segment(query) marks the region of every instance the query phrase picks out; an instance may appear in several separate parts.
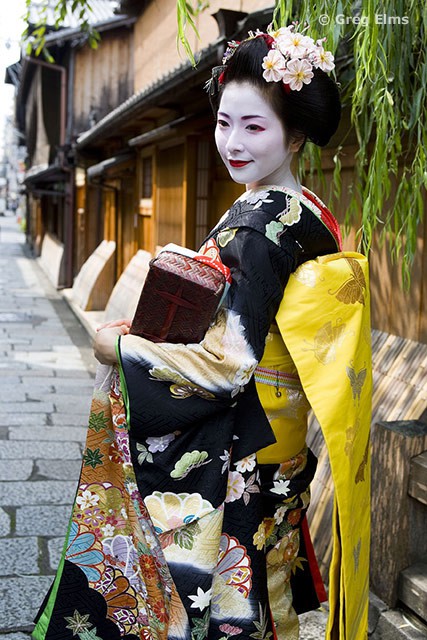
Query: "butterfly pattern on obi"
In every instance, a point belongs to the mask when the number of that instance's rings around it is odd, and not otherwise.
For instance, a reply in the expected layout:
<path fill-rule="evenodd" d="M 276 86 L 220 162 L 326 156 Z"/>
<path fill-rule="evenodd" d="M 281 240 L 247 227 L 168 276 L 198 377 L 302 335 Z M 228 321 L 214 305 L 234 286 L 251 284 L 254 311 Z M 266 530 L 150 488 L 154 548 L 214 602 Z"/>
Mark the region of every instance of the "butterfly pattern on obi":
<path fill-rule="evenodd" d="M 339 301 L 345 304 L 354 304 L 358 302 L 363 305 L 365 305 L 365 297 L 367 286 L 366 280 L 361 267 L 357 260 L 351 257 L 344 258 L 350 267 L 351 273 L 350 277 L 335 291 L 329 290 L 328 293 L 335 296 Z"/>
<path fill-rule="evenodd" d="M 337 350 L 341 345 L 347 334 L 346 330 L 346 324 L 337 319 L 334 325 L 331 320 L 324 324 L 317 332 L 314 337 L 314 343 L 311 345 L 305 340 L 303 341 L 311 346 L 307 347 L 304 351 L 312 350 L 316 358 L 321 364 L 326 365 L 336 360 Z"/>
<path fill-rule="evenodd" d="M 355 483 L 364 482 L 365 480 L 365 471 L 368 463 L 369 455 L 370 442 L 370 438 L 368 438 L 368 440 L 364 453 L 362 460 L 359 466 L 355 476 Z"/>
<path fill-rule="evenodd" d="M 347 366 L 346 369 L 347 375 L 350 381 L 352 392 L 353 398 L 356 402 L 360 402 L 360 398 L 363 386 L 367 376 L 367 370 L 366 366 L 363 367 L 357 372 L 355 368 L 352 363 L 349 364 L 352 366 Z"/>
<path fill-rule="evenodd" d="M 359 538 L 357 543 L 354 547 L 353 551 L 354 567 L 355 573 L 357 573 L 359 568 L 359 563 L 361 547 L 361 538 Z"/>
<path fill-rule="evenodd" d="M 353 459 L 354 445 L 355 439 L 358 432 L 360 428 L 360 420 L 358 417 L 352 425 L 346 429 L 346 441 L 344 449 L 345 454 L 352 460 Z"/>

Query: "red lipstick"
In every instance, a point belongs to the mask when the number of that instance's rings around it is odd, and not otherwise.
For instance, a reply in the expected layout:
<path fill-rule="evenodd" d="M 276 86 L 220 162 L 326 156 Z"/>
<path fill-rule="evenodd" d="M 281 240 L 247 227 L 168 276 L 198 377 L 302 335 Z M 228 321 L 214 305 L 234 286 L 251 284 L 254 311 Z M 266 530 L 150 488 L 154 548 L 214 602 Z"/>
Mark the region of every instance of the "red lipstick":
<path fill-rule="evenodd" d="M 229 160 L 230 165 L 235 168 L 240 168 L 245 166 L 251 162 L 252 161 L 243 161 L 233 160 Z"/>

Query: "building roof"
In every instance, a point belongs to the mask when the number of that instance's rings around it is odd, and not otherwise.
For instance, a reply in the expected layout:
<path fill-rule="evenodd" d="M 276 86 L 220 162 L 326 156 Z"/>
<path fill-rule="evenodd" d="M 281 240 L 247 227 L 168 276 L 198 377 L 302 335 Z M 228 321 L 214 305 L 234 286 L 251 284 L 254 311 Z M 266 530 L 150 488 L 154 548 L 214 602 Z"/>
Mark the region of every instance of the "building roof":
<path fill-rule="evenodd" d="M 20 60 L 10 65 L 6 68 L 5 75 L 5 83 L 14 85 L 16 87 L 20 86 L 19 85 L 22 68 L 22 64 Z"/>
<path fill-rule="evenodd" d="M 90 0 L 90 10 L 87 15 L 89 24 L 94 25 L 108 21 L 115 17 L 115 12 L 118 8 L 120 4 L 117 0 Z M 67 13 L 61 23 L 62 27 L 66 29 L 68 28 L 77 29 L 81 23 L 78 13 L 72 12 L 71 7 L 72 3 L 68 3 Z M 42 8 L 44 14 L 46 3 L 39 0 L 31 2 L 29 24 L 37 24 L 40 20 L 39 16 Z M 52 27 L 55 25 L 56 20 L 54 8 L 56 3 L 54 0 L 49 0 L 46 10 L 46 24 Z"/>
<path fill-rule="evenodd" d="M 130 152 L 122 154 L 108 158 L 88 168 L 87 173 L 88 178 L 92 179 L 101 175 L 109 169 L 116 167 L 129 161 L 134 159 L 134 154 Z"/>
<path fill-rule="evenodd" d="M 31 167 L 31 169 L 26 172 L 24 180 L 25 186 L 31 191 L 35 190 L 48 192 L 52 195 L 64 195 L 64 184 L 67 179 L 69 179 L 69 173 L 57 164 L 42 164 Z"/>
<path fill-rule="evenodd" d="M 47 9 L 46 21 L 48 28 L 46 33 L 45 40 L 47 46 L 58 45 L 71 40 L 71 47 L 77 46 L 86 40 L 87 36 L 81 27 L 81 20 L 70 11 L 72 7 L 68 6 L 68 11 L 59 29 L 54 28 L 55 21 L 53 5 L 53 0 L 49 0 L 49 5 Z M 102 32 L 121 27 L 128 27 L 134 24 L 136 17 L 114 13 L 120 4 L 114 0 L 91 0 L 90 4 L 91 10 L 88 15 L 88 21 L 97 31 Z M 5 83 L 12 84 L 19 90 L 16 101 L 17 117 L 21 130 L 24 128 L 22 110 L 19 112 L 20 106 L 24 100 L 23 96 L 28 73 L 32 73 L 34 65 L 28 63 L 32 61 L 38 64 L 46 64 L 37 58 L 24 57 L 20 60 L 6 68 Z M 40 1 L 31 3 L 29 25 L 37 24 L 40 9 L 42 5 Z"/>
<path fill-rule="evenodd" d="M 68 28 L 52 31 L 46 35 L 45 39 L 46 45 L 56 44 L 60 44 L 68 40 L 74 40 L 73 44 L 79 41 L 79 35 L 81 40 L 85 40 L 87 36 L 80 26 L 72 28 Z M 116 15 L 104 21 L 95 23 L 93 25 L 99 33 L 124 26 L 130 26 L 134 24 L 137 18 L 124 15 Z"/>
<path fill-rule="evenodd" d="M 77 140 L 77 148 L 82 149 L 99 138 L 112 128 L 116 128 L 126 121 L 137 112 L 156 102 L 160 96 L 164 96 L 165 92 L 175 90 L 180 86 L 185 87 L 188 80 L 197 73 L 199 75 L 218 63 L 218 49 L 226 43 L 226 38 L 219 38 L 199 53 L 199 60 L 196 70 L 192 67 L 189 59 L 183 62 L 157 79 L 143 90 L 134 94 L 115 109 L 110 112 L 90 129 L 79 136 Z"/>
<path fill-rule="evenodd" d="M 241 12 L 221 9 L 212 16 L 217 20 L 220 31 L 219 37 L 195 55 L 198 60 L 196 70 L 192 67 L 190 61 L 186 60 L 158 78 L 150 85 L 133 95 L 99 121 L 90 129 L 79 136 L 76 145 L 79 150 L 99 141 L 103 135 L 107 134 L 132 120 L 135 115 L 140 114 L 146 109 L 159 103 L 160 99 L 165 100 L 167 94 L 173 93 L 174 99 L 181 88 L 184 92 L 190 81 L 199 78 L 214 66 L 221 63 L 222 55 L 228 41 L 237 35 L 268 24 L 271 20 L 273 11 L 273 6 L 249 14 Z M 119 4 L 119 9 L 129 11 L 140 1 L 142 8 L 146 4 L 145 0 L 122 0 Z"/>
<path fill-rule="evenodd" d="M 47 28 L 45 36 L 45 41 L 47 45 L 59 43 L 75 38 L 81 34 L 86 39 L 86 35 L 81 26 L 82 21 L 79 17 L 78 12 L 72 12 L 71 7 L 71 3 L 68 4 L 67 12 L 58 29 L 56 26 L 56 19 L 53 0 L 50 0 L 45 15 L 41 12 L 42 2 L 31 2 L 28 24 L 31 26 L 38 23 L 41 16 L 46 22 Z M 99 32 L 122 26 L 129 26 L 135 22 L 136 16 L 130 16 L 126 13 L 118 13 L 119 3 L 115 0 L 91 0 L 90 7 L 84 17 L 87 18 L 87 22 Z"/>

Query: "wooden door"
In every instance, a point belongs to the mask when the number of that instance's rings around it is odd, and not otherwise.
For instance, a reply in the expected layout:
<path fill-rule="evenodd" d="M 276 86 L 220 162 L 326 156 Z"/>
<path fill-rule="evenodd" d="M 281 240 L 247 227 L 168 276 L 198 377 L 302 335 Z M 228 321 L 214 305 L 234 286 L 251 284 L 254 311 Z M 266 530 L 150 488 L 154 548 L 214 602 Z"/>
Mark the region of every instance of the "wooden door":
<path fill-rule="evenodd" d="M 137 242 L 138 218 L 138 214 L 135 203 L 134 176 L 130 175 L 122 178 L 121 182 L 120 199 L 120 221 L 121 233 L 120 244 L 118 247 L 118 275 L 120 275 L 138 249 Z"/>
<path fill-rule="evenodd" d="M 181 245 L 183 241 L 183 206 L 184 184 L 184 143 L 175 146 L 160 150 L 157 155 L 157 167 L 156 176 L 157 180 L 156 191 L 156 222 L 155 245 L 162 246 L 171 242 Z"/>

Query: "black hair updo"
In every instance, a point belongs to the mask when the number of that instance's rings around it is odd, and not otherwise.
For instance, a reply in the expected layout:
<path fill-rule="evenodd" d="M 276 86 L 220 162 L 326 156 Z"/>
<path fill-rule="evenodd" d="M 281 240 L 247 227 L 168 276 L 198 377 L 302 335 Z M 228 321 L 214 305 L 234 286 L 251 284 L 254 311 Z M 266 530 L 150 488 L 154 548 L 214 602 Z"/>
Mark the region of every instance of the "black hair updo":
<path fill-rule="evenodd" d="M 270 48 L 263 36 L 258 36 L 242 42 L 223 68 L 218 83 L 218 77 L 216 83 L 217 91 L 210 91 L 210 100 L 215 115 L 218 110 L 224 88 L 233 81 L 238 83 L 247 82 L 254 86 L 266 97 L 274 111 L 281 120 L 288 136 L 297 140 L 302 138 L 307 139 L 320 146 L 325 146 L 338 128 L 341 115 L 341 106 L 338 88 L 334 80 L 319 68 L 313 68 L 314 75 L 309 84 L 304 84 L 300 91 L 292 90 L 286 91 L 282 82 L 267 82 L 263 77 L 263 70 L 262 63 Z"/>

